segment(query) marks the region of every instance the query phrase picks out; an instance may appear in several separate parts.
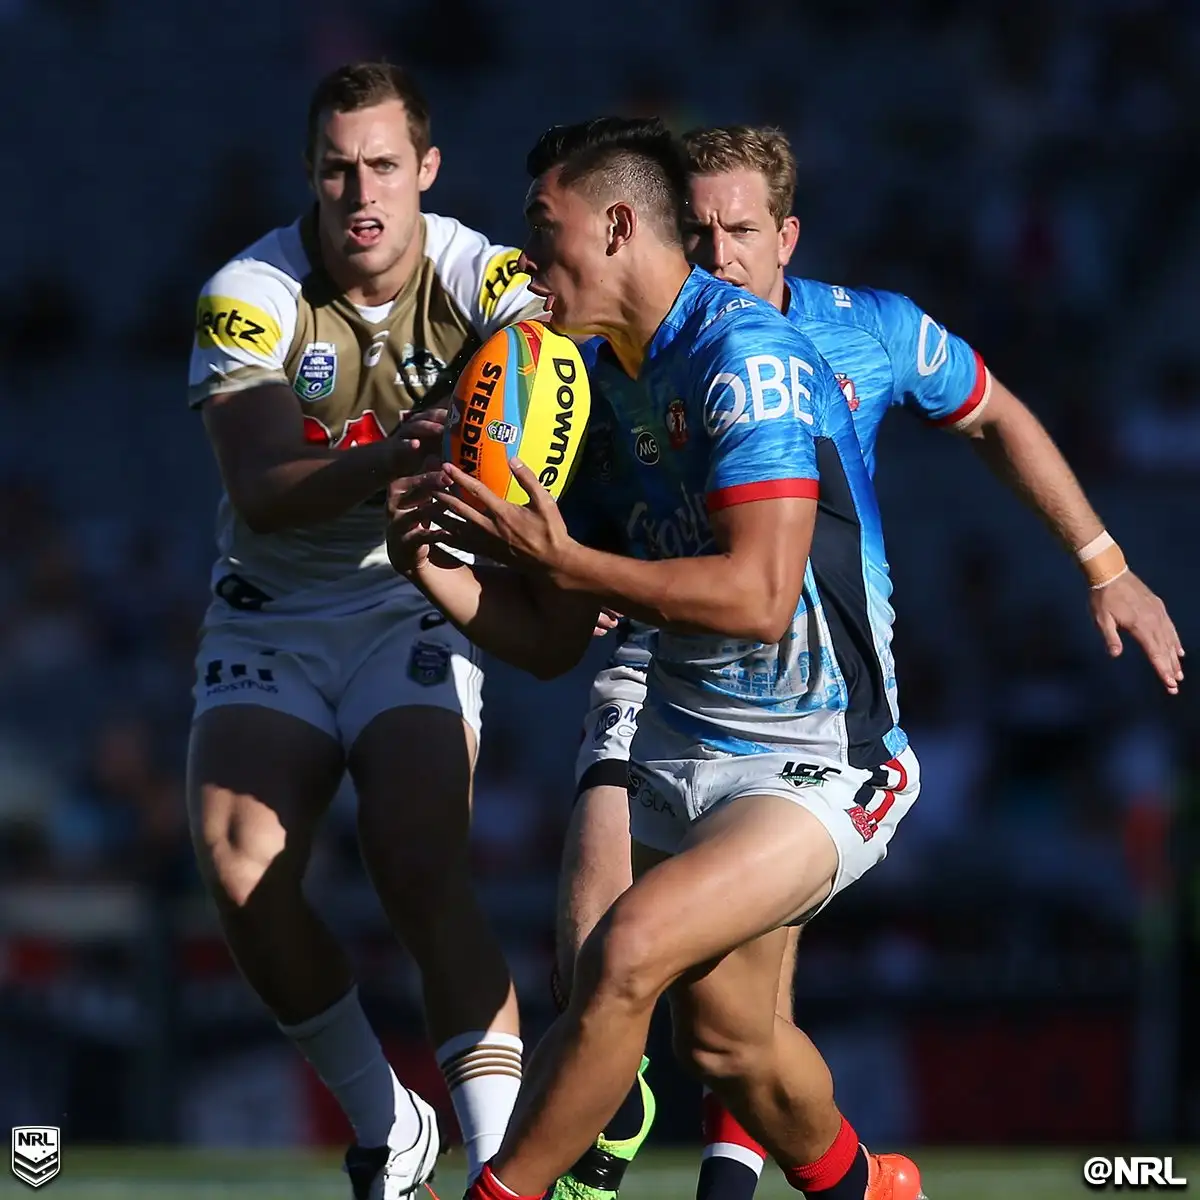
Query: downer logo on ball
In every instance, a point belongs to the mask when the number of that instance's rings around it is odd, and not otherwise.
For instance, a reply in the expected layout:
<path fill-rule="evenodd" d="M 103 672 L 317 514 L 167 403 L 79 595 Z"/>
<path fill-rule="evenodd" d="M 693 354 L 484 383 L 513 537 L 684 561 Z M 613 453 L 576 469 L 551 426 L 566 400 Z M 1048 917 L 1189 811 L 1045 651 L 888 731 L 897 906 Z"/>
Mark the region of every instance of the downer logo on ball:
<path fill-rule="evenodd" d="M 26 1126 L 12 1128 L 11 1168 L 14 1175 L 23 1182 L 34 1188 L 40 1187 L 58 1175 L 61 1163 L 60 1152 L 60 1127 Z"/>
<path fill-rule="evenodd" d="M 556 483 L 567 457 L 575 415 L 576 397 L 575 388 L 577 373 L 575 362 L 567 358 L 554 357 L 551 361 L 558 381 L 556 396 L 557 410 L 554 414 L 553 427 L 545 459 L 546 465 L 539 474 L 539 480 L 548 490 Z"/>

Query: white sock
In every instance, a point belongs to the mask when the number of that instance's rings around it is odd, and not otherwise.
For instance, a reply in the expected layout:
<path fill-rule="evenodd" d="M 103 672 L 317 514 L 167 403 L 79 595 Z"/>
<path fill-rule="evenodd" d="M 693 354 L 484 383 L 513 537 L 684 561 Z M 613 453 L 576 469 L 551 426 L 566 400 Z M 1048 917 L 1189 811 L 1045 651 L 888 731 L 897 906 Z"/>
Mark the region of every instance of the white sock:
<path fill-rule="evenodd" d="M 396 1151 L 413 1147 L 421 1131 L 419 1116 L 406 1088 L 401 1084 L 384 1055 L 378 1039 L 359 1002 L 357 987 L 353 987 L 345 996 L 326 1011 L 300 1024 L 279 1027 L 296 1045 L 337 1100 L 354 1129 L 357 1142 L 366 1148 L 387 1145 Z"/>
<path fill-rule="evenodd" d="M 468 1183 L 473 1182 L 485 1164 L 499 1149 L 520 1088 L 523 1044 L 518 1036 L 494 1031 L 472 1031 L 451 1039 L 437 1049 L 436 1057 L 446 1081 L 462 1134 L 468 1165 Z"/>

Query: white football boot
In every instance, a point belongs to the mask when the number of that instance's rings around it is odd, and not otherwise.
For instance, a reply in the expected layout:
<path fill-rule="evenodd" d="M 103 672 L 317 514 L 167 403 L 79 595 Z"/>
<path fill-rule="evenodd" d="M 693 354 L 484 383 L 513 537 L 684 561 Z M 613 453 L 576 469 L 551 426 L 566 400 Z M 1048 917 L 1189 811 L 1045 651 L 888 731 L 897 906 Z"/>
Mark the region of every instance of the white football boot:
<path fill-rule="evenodd" d="M 354 1200 L 399 1200 L 417 1194 L 433 1175 L 440 1149 L 440 1143 L 436 1115 L 432 1107 L 410 1089 L 409 1095 L 417 1111 L 420 1122 L 420 1131 L 413 1145 L 405 1150 L 395 1150 L 390 1147 L 364 1147 L 354 1144 L 346 1152 L 344 1169 L 350 1178 Z"/>

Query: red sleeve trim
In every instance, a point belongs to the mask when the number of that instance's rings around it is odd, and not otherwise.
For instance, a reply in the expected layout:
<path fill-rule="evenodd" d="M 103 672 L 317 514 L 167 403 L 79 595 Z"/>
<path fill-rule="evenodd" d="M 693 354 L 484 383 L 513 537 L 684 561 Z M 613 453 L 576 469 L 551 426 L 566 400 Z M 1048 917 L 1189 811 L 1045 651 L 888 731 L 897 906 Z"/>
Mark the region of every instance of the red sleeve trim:
<path fill-rule="evenodd" d="M 707 509 L 711 513 L 745 503 L 771 499 L 792 498 L 817 499 L 819 495 L 819 485 L 817 479 L 779 479 L 731 486 L 709 493 L 706 498 Z"/>
<path fill-rule="evenodd" d="M 973 350 L 976 366 L 975 382 L 970 393 L 964 403 L 950 414 L 934 420 L 933 424 L 942 427 L 954 427 L 971 417 L 986 400 L 989 392 L 991 379 L 990 374 L 980 354 Z"/>

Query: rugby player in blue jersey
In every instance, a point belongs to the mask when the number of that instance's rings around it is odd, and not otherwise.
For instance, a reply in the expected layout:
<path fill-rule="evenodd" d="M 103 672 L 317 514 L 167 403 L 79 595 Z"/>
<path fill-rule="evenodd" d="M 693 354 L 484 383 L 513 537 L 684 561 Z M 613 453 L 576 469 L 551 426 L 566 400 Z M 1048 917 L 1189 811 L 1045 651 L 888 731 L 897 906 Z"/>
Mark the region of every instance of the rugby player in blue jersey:
<path fill-rule="evenodd" d="M 914 1164 L 899 1155 L 869 1155 L 834 1104 L 830 1073 L 808 1038 L 774 1014 L 787 926 L 807 920 L 879 860 L 919 789 L 919 766 L 897 721 L 886 560 L 870 476 L 840 387 L 811 340 L 766 301 L 687 265 L 682 244 L 688 178 L 677 147 L 660 123 L 606 119 L 549 132 L 530 155 L 529 235 L 522 263 L 535 293 L 553 297 L 553 323 L 572 335 L 596 335 L 587 458 L 561 510 L 519 464 L 513 471 L 533 499 L 525 508 L 503 503 L 450 465 L 391 495 L 391 560 L 480 647 L 542 676 L 564 672 L 583 656 L 602 605 L 653 625 L 659 630 L 628 776 L 635 881 L 604 916 L 579 955 L 569 1005 L 538 1048 L 502 1149 L 469 1191 L 473 1200 L 540 1197 L 591 1144 L 636 1078 L 651 1014 L 660 994 L 669 994 L 679 1053 L 777 1160 L 793 1187 L 824 1200 L 918 1200 L 921 1188 Z M 485 551 L 504 566 L 470 565 L 444 553 L 441 544 Z M 484 515 L 444 488 L 451 483 L 470 493 Z"/>
<path fill-rule="evenodd" d="M 1082 568 L 1093 618 L 1112 655 L 1120 654 L 1122 630 L 1137 640 L 1169 692 L 1178 692 L 1182 648 L 1163 602 L 1125 564 L 1061 454 L 1034 415 L 989 373 L 980 356 L 903 295 L 850 289 L 784 275 L 800 233 L 793 209 L 796 164 L 786 137 L 777 129 L 734 126 L 692 132 L 683 139 L 689 156 L 691 207 L 686 229 L 686 249 L 693 262 L 771 302 L 808 335 L 831 366 L 843 390 L 868 469 L 873 475 L 877 432 L 889 409 L 902 407 L 933 424 L 965 435 L 997 475 L 1036 511 Z M 610 663 L 596 676 L 577 763 L 577 798 L 564 848 L 558 931 L 558 997 L 564 1001 L 576 955 L 598 920 L 631 882 L 626 774 L 630 748 L 645 695 L 653 630 L 626 620 Z M 626 1166 L 645 1139 L 655 1108 L 643 1073 L 598 1141 L 559 1185 L 555 1199 L 610 1200 Z M 704 1100 L 704 1149 L 697 1200 L 750 1200 L 767 1154 L 710 1092 Z M 779 992 L 779 1014 L 791 1020 L 796 927 L 786 950 Z"/>

